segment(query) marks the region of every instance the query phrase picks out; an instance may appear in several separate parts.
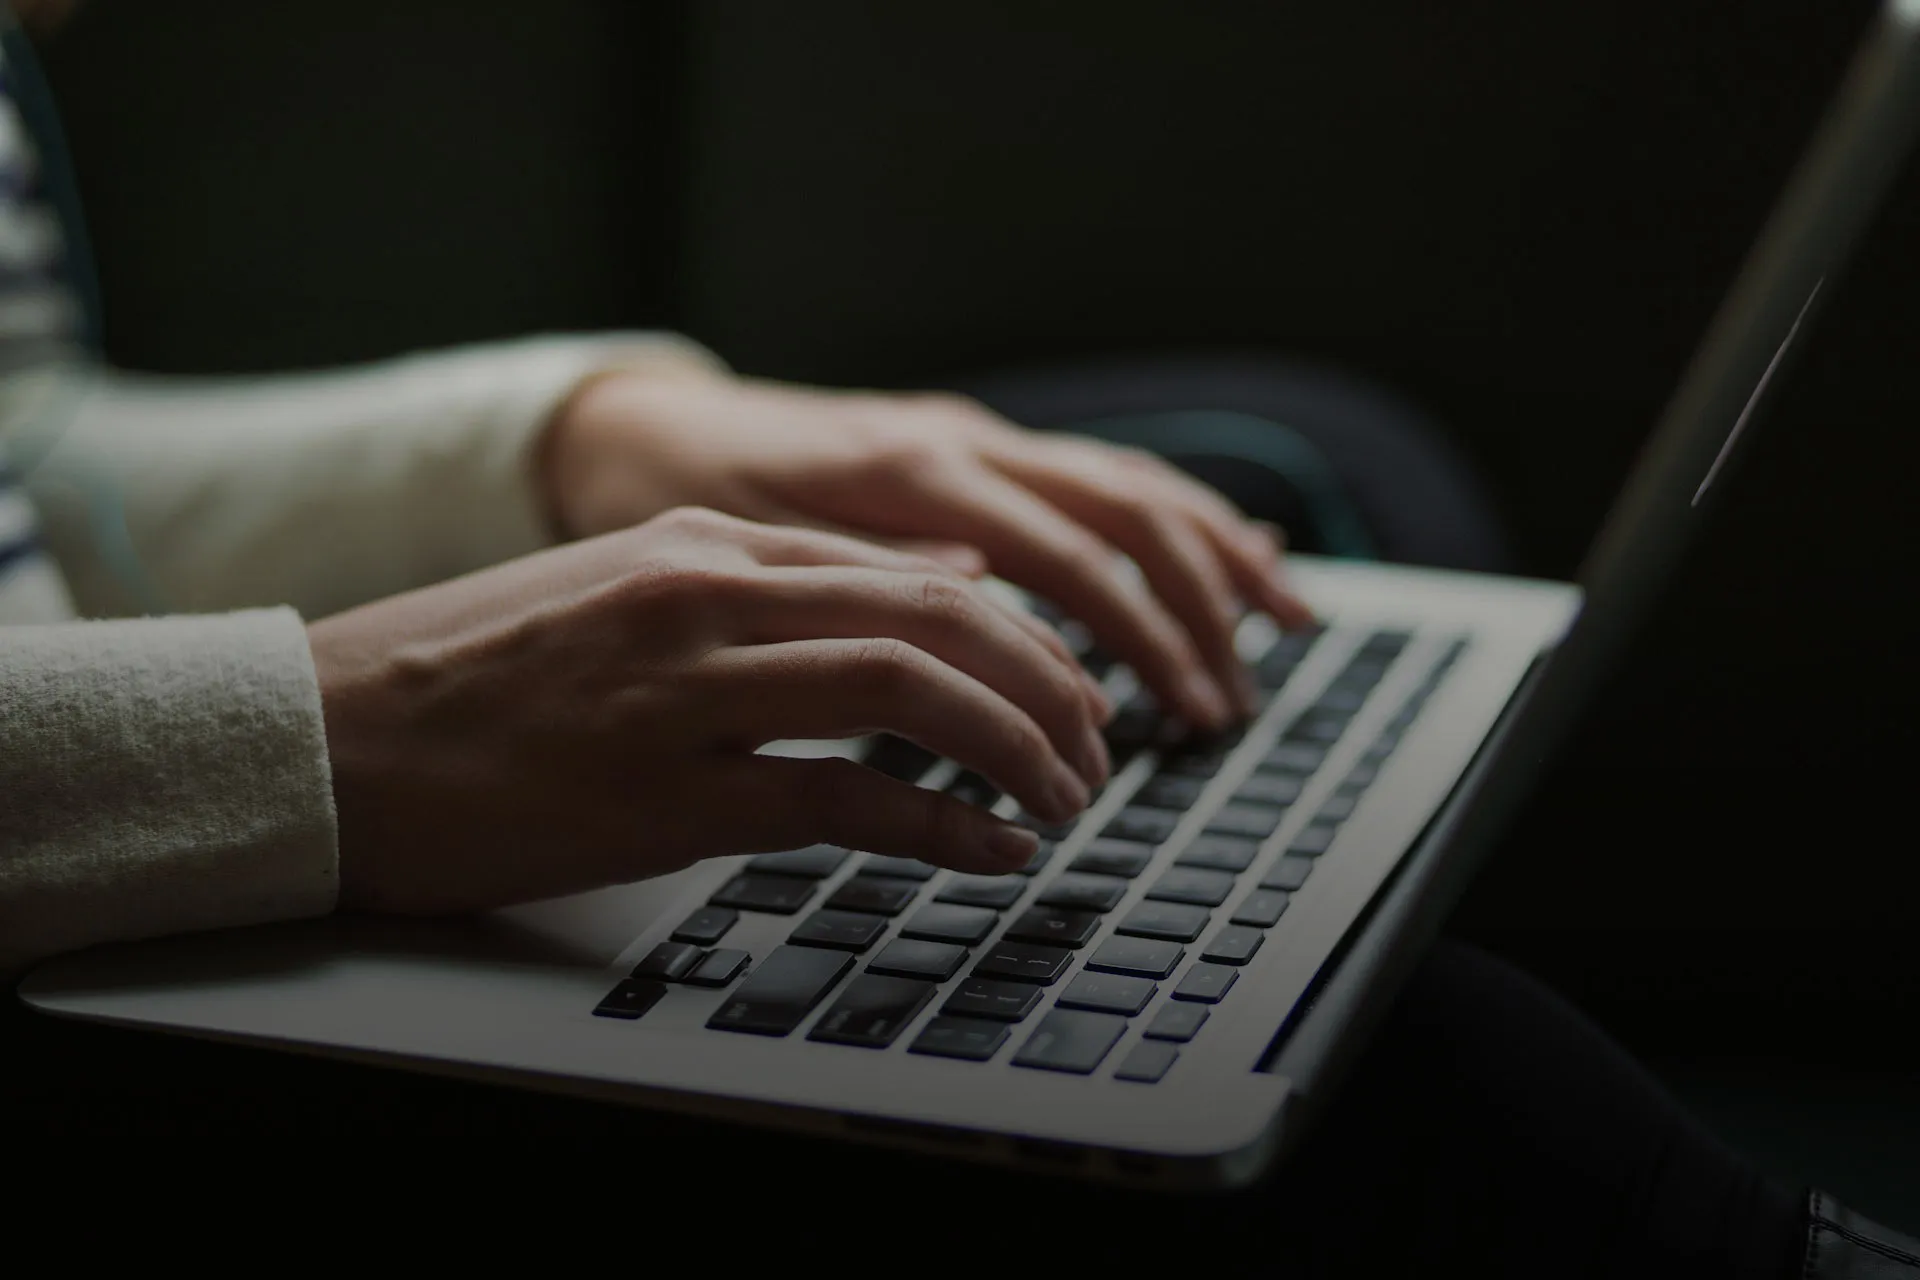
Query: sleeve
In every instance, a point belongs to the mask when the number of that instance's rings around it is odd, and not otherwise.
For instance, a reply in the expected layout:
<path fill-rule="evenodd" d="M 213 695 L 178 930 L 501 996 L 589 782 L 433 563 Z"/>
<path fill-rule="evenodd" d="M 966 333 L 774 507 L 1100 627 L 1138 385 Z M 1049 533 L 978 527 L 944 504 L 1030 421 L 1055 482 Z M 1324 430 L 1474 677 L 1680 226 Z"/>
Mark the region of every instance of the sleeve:
<path fill-rule="evenodd" d="M 304 626 L 292 609 L 279 609 L 210 617 L 100 621 L 0 628 L 0 954 L 0 973 L 52 954 L 98 943 L 327 914 L 337 901 L 337 832 L 319 692 Z"/>
<path fill-rule="evenodd" d="M 334 372 L 241 379 L 159 378 L 100 372 L 72 377 L 45 413 L 27 483 L 41 514 L 46 539 L 84 616 L 210 612 L 285 604 L 313 618 L 474 570 L 551 544 L 552 536 L 536 490 L 532 453 L 552 412 L 584 379 L 625 368 L 661 376 L 713 376 L 725 367 L 699 344 L 667 333 L 543 337 L 450 350 Z"/>

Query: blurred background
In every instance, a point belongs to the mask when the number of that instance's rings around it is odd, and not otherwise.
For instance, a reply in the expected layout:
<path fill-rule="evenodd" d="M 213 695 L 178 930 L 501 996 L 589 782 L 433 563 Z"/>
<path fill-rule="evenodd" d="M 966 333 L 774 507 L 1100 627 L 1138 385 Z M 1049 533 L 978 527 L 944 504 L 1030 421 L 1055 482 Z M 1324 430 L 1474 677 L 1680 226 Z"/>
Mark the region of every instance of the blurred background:
<path fill-rule="evenodd" d="M 841 384 L 921 386 L 1081 359 L 1205 352 L 1272 353 L 1378 380 L 1429 412 L 1481 473 L 1524 573 L 1568 578 L 1874 9 L 1870 0 L 1612 0 L 1575 6 L 1504 0 L 1174 4 L 1173 0 L 807 0 L 392 0 L 365 6 L 306 0 L 94 0 L 45 53 L 74 147 L 104 281 L 109 354 L 128 368 L 205 374 L 309 367 L 545 329 L 665 326 L 692 333 L 748 373 Z M 1893 1217 L 1920 1198 L 1908 1153 L 1920 1149 L 1919 1079 L 1905 1040 L 1920 1005 L 1920 855 L 1908 814 L 1920 680 L 1914 673 L 1920 393 L 1920 166 L 1914 167 L 1844 281 L 1763 433 L 1751 441 L 1668 606 L 1463 912 L 1459 928 L 1527 962 L 1598 1013 L 1740 1139 Z"/>

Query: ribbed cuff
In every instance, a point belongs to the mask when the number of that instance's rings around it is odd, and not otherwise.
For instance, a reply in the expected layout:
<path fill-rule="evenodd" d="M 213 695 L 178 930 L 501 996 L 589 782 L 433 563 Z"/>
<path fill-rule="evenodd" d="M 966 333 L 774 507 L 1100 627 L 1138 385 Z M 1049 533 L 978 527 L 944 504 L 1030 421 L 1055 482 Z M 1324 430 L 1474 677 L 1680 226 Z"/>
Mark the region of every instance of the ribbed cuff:
<path fill-rule="evenodd" d="M 5 629 L 0 647 L 0 909 L 0 969 L 12 969 L 52 954 L 104 942 L 324 915 L 337 898 L 337 831 L 318 687 L 304 625 L 291 609 L 215 616 L 73 623 Z"/>

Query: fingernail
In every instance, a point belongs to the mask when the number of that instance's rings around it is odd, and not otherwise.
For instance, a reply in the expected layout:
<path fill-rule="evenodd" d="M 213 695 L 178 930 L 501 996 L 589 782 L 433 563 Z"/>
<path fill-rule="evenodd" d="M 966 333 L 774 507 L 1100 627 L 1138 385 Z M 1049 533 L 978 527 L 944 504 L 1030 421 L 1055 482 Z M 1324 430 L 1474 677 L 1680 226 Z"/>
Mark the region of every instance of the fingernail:
<path fill-rule="evenodd" d="M 1089 696 L 1089 700 L 1102 727 L 1111 722 L 1117 711 L 1112 699 L 1098 683 L 1089 676 L 1082 679 Z"/>
<path fill-rule="evenodd" d="M 1236 663 L 1232 670 L 1232 683 L 1238 708 L 1243 716 L 1251 717 L 1257 714 L 1260 708 L 1260 691 L 1250 672 L 1243 666 Z"/>
<path fill-rule="evenodd" d="M 1086 808 L 1090 801 L 1090 791 L 1088 785 L 1063 765 L 1056 766 L 1050 797 L 1054 803 L 1054 821 L 1065 821 L 1076 816 Z"/>
<path fill-rule="evenodd" d="M 992 861 L 1016 870 L 1025 867 L 1038 850 L 1039 837 L 1037 833 L 1015 825 L 1002 823 L 993 828 L 987 838 L 987 851 Z"/>
<path fill-rule="evenodd" d="M 1194 672 L 1185 679 L 1184 688 L 1187 697 L 1199 710 L 1203 728 L 1218 729 L 1224 726 L 1230 717 L 1230 708 L 1219 687 L 1202 673 Z"/>
<path fill-rule="evenodd" d="M 1111 760 L 1106 744 L 1100 734 L 1089 728 L 1084 733 L 1083 752 L 1092 767 L 1087 779 L 1091 788 L 1103 787 L 1110 780 Z"/>

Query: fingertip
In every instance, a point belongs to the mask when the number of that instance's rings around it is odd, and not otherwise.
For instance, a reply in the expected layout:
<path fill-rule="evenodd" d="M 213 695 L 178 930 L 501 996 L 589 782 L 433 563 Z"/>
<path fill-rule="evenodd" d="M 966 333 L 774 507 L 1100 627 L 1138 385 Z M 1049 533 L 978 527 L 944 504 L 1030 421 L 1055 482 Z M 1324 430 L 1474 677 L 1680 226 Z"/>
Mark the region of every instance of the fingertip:
<path fill-rule="evenodd" d="M 1231 707 L 1226 697 L 1214 680 L 1196 669 L 1181 680 L 1180 700 L 1188 705 L 1190 718 L 1207 731 L 1216 732 L 1226 727 L 1232 717 Z"/>
<path fill-rule="evenodd" d="M 990 867 L 1005 871 L 1017 871 L 1025 867 L 1038 851 L 1040 836 L 1035 832 L 1011 823 L 996 821 L 985 839 L 985 860 Z"/>

